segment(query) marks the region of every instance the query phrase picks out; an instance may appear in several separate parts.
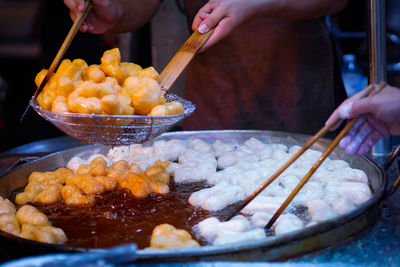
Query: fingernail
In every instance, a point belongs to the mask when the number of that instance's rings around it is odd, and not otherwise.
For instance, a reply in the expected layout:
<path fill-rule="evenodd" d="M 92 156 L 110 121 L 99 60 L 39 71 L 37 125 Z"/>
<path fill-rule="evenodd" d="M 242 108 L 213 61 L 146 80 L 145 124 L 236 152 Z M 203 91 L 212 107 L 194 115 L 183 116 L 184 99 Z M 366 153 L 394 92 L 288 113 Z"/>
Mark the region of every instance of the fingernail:
<path fill-rule="evenodd" d="M 354 102 L 350 101 L 351 102 L 344 103 L 339 109 L 339 114 L 341 118 L 346 118 L 346 119 L 350 117 L 350 113 L 352 108 L 352 106 Z"/>
<path fill-rule="evenodd" d="M 350 141 L 350 137 L 347 136 L 343 138 L 342 139 L 339 144 L 341 148 L 345 148 L 348 144 Z"/>
<path fill-rule="evenodd" d="M 206 24 L 202 24 L 198 27 L 198 31 L 203 34 L 209 31 L 209 29 L 207 25 Z"/>
<path fill-rule="evenodd" d="M 87 25 L 84 23 L 83 23 L 80 28 L 80 29 L 82 32 L 86 32 L 87 30 Z"/>
<path fill-rule="evenodd" d="M 361 147 L 358 151 L 359 156 L 360 155 L 363 155 L 370 151 L 374 144 L 371 140 L 367 140 Z"/>
<path fill-rule="evenodd" d="M 346 150 L 347 154 L 352 155 L 354 155 L 356 151 L 356 146 L 352 144 L 348 145 L 350 146 L 347 146 Z"/>
<path fill-rule="evenodd" d="M 351 155 L 354 155 L 358 149 L 359 147 L 358 141 L 357 140 L 353 140 L 348 146 L 347 144 L 346 151 L 347 153 Z"/>
<path fill-rule="evenodd" d="M 357 152 L 357 155 L 361 156 L 365 154 L 370 150 L 369 146 L 365 145 L 362 145 Z"/>

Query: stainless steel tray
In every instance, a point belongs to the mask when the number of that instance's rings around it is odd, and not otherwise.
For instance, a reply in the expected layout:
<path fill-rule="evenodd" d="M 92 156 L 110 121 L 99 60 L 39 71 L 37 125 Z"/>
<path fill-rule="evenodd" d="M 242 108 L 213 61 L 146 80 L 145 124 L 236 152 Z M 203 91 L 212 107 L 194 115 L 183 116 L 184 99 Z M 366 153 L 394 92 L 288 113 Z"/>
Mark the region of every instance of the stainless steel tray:
<path fill-rule="evenodd" d="M 205 246 L 197 248 L 173 250 L 138 250 L 138 260 L 142 262 L 177 262 L 200 261 L 218 261 L 222 260 L 233 261 L 282 260 L 300 255 L 340 243 L 349 238 L 356 235 L 375 223 L 379 216 L 380 209 L 379 204 L 382 198 L 387 181 L 385 173 L 378 163 L 371 159 L 364 157 L 348 156 L 342 149 L 336 149 L 331 157 L 347 160 L 353 167 L 364 170 L 368 175 L 371 187 L 374 193 L 372 198 L 352 211 L 307 228 L 281 235 L 270 237 L 265 241 L 241 244 L 217 246 Z M 7 198 L 13 190 L 26 184 L 28 175 L 33 171 L 48 171 L 65 165 L 70 158 L 78 154 L 82 156 L 89 155 L 93 153 L 106 153 L 109 147 L 100 145 L 87 145 L 64 150 L 57 152 L 21 166 L 4 176 L 0 178 L 0 195 Z M 225 130 L 221 131 L 170 132 L 161 135 L 155 140 L 165 140 L 176 139 L 187 140 L 195 138 L 200 138 L 211 143 L 218 139 L 225 142 L 235 141 L 240 143 L 252 137 L 257 138 L 268 143 L 280 143 L 288 145 L 303 145 L 310 136 L 284 132 L 249 130 Z M 52 245 L 40 243 L 19 238 L 0 231 L 0 242 L 7 242 L 8 246 L 15 249 L 22 248 L 30 254 L 40 254 L 58 251 L 83 251 L 87 249 L 60 245 Z M 317 142 L 313 148 L 322 150 L 329 144 L 329 140 L 324 139 Z"/>

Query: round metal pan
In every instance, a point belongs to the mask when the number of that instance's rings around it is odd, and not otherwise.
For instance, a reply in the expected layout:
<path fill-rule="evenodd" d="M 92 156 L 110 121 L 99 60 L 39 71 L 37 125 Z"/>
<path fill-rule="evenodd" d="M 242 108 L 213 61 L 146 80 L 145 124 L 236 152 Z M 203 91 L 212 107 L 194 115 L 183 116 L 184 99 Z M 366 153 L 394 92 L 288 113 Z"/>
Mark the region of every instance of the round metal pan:
<path fill-rule="evenodd" d="M 349 238 L 356 235 L 375 223 L 379 217 L 380 209 L 379 204 L 385 191 L 387 180 L 383 168 L 375 161 L 366 157 L 348 156 L 342 149 L 336 149 L 330 157 L 342 159 L 350 163 L 352 167 L 364 170 L 368 176 L 371 188 L 374 196 L 369 200 L 350 212 L 306 228 L 285 234 L 271 237 L 264 241 L 215 246 L 208 246 L 186 249 L 158 250 L 139 250 L 137 255 L 140 262 L 179 262 L 202 261 L 255 261 L 268 260 L 279 261 L 305 254 L 340 243 Z M 34 171 L 49 171 L 65 165 L 73 156 L 80 155 L 84 157 L 94 153 L 106 153 L 110 148 L 100 145 L 87 145 L 64 150 L 49 155 L 21 166 L 0 178 L 0 196 L 8 198 L 13 190 L 26 185 L 28 176 Z M 207 131 L 173 132 L 166 133 L 156 138 L 165 140 L 176 139 L 186 140 L 200 138 L 212 144 L 217 139 L 226 142 L 237 142 L 241 143 L 250 138 L 254 137 L 268 143 L 280 143 L 288 145 L 303 145 L 311 136 L 284 132 L 249 130 L 225 130 L 223 131 Z M 63 245 L 46 244 L 23 239 L 0 231 L 0 243 L 9 250 L 19 252 L 18 256 L 49 253 L 56 252 L 69 252 L 84 251 L 88 249 Z M 317 142 L 313 149 L 323 150 L 329 144 L 329 140 L 324 139 Z"/>

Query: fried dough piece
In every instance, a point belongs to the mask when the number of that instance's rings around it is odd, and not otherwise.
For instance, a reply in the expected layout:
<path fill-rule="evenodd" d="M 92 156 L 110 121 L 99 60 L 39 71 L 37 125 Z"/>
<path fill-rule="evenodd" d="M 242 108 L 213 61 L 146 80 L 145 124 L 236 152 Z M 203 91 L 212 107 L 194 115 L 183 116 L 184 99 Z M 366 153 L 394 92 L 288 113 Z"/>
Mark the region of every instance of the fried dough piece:
<path fill-rule="evenodd" d="M 67 205 L 90 205 L 94 203 L 95 201 L 94 197 L 89 195 L 84 195 L 80 189 L 77 186 L 73 185 L 67 185 L 62 188 L 61 193 L 62 197 L 64 201 Z"/>
<path fill-rule="evenodd" d="M 38 226 L 42 226 L 49 225 L 49 221 L 46 215 L 42 213 L 36 208 L 30 205 L 23 205 L 16 213 L 16 217 L 19 223 L 22 224 L 29 224 Z"/>
<path fill-rule="evenodd" d="M 124 176 L 124 179 L 120 180 L 120 184 L 121 188 L 125 188 L 131 191 L 134 196 L 138 198 L 143 198 L 154 192 L 158 194 L 164 194 L 169 193 L 169 188 L 168 184 L 170 180 L 169 175 L 166 171 L 166 167 L 167 168 L 171 162 L 165 162 L 157 161 L 152 167 L 148 168 L 144 174 L 136 174 L 132 172 L 128 172 L 127 176 Z"/>
<path fill-rule="evenodd" d="M 2 213 L 4 214 L 0 214 L 0 230 L 1 230 L 14 235 L 18 235 L 20 232 L 20 226 L 16 217 L 15 214 L 7 213 Z"/>
<path fill-rule="evenodd" d="M 178 102 L 174 101 L 167 103 L 153 107 L 148 116 L 167 116 L 172 115 L 183 114 L 184 112 L 184 108 L 182 104 Z"/>
<path fill-rule="evenodd" d="M 142 115 L 147 115 L 152 109 L 154 107 L 162 102 L 161 93 L 161 88 L 158 82 L 152 78 L 146 77 L 140 77 L 132 76 L 125 79 L 123 87 L 122 93 L 130 98 L 137 114 Z"/>
<path fill-rule="evenodd" d="M 38 226 L 27 224 L 23 224 L 21 230 L 21 231 L 18 236 L 22 238 L 29 239 L 35 241 L 53 244 L 61 243 L 65 243 L 67 240 L 67 238 L 63 230 L 60 228 L 53 227 L 49 225 L 43 226 Z"/>
<path fill-rule="evenodd" d="M 191 234 L 184 230 L 177 229 L 173 226 L 169 224 L 162 224 L 157 226 L 153 230 L 149 248 L 158 249 L 168 249 L 181 248 L 196 247 L 200 246 L 198 242 L 192 239 Z"/>

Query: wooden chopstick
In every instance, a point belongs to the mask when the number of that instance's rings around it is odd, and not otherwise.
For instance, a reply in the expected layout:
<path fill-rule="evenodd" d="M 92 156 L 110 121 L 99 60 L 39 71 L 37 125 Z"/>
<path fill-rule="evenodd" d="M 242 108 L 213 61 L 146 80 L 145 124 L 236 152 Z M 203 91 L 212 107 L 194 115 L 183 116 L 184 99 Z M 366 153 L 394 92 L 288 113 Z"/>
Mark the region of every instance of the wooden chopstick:
<path fill-rule="evenodd" d="M 276 212 L 267 224 L 265 228 L 270 228 L 285 209 L 290 203 L 300 190 L 305 184 L 316 170 L 336 147 L 340 141 L 354 125 L 358 119 L 356 118 L 350 120 L 339 134 L 327 148 L 322 155 L 318 160 L 312 167 L 309 172 L 305 175 L 296 187 Z"/>
<path fill-rule="evenodd" d="M 182 72 L 198 51 L 210 37 L 214 31 L 214 28 L 206 33 L 202 34 L 196 30 L 181 47 L 163 70 L 160 75 L 160 82 L 161 88 L 165 91 L 169 89 L 173 84 Z"/>
<path fill-rule="evenodd" d="M 90 11 L 92 7 L 92 0 L 85 0 L 85 10 L 77 18 L 73 24 L 71 28 L 54 59 L 41 83 L 34 93 L 32 98 L 36 97 L 41 91 L 44 87 L 58 66 L 65 53 L 69 47 L 76 34 L 81 26 L 87 15 Z M 25 116 L 31 107 L 29 103 L 25 110 L 20 119 L 20 122 L 22 122 Z"/>
<path fill-rule="evenodd" d="M 309 172 L 305 175 L 296 187 L 280 207 L 275 213 L 271 219 L 270 219 L 265 228 L 267 229 L 271 228 L 274 223 L 277 219 L 290 203 L 300 190 L 323 162 L 337 146 L 342 138 L 343 138 L 354 125 L 357 121 L 359 117 L 349 120 L 343 129 L 327 148 L 315 164 L 311 168 Z M 386 86 L 382 81 L 379 85 L 378 90 L 371 92 L 370 95 L 374 95 Z"/>
<path fill-rule="evenodd" d="M 386 163 L 384 165 L 384 169 L 387 170 L 388 170 L 393 163 L 400 154 L 400 144 L 390 156 Z"/>
<path fill-rule="evenodd" d="M 389 192 L 389 196 L 393 194 L 397 189 L 400 185 L 400 175 L 393 184 Z"/>
<path fill-rule="evenodd" d="M 393 153 L 392 153 L 390 157 L 385 164 L 384 167 L 385 170 L 388 170 L 390 167 L 400 154 L 400 146 L 399 144 Z M 390 190 L 389 191 L 388 196 L 392 195 L 397 189 L 400 185 L 400 175 L 395 181 L 392 186 Z"/>
<path fill-rule="evenodd" d="M 235 209 L 225 220 L 225 222 L 229 220 L 238 214 L 239 214 L 242 209 L 260 193 L 280 175 L 309 148 L 317 141 L 327 133 L 335 125 L 340 122 L 340 118 L 337 114 L 331 121 L 322 128 L 312 137 L 304 144 L 302 148 L 297 152 L 282 166 L 273 174 L 260 186 Z M 375 89 L 373 85 L 366 86 L 367 87 L 350 97 L 349 100 L 358 100 L 367 96 Z"/>

